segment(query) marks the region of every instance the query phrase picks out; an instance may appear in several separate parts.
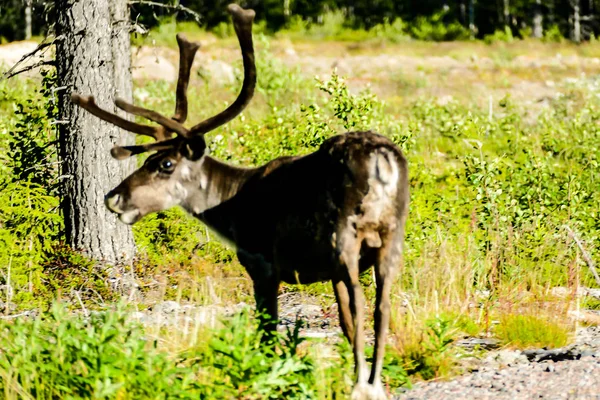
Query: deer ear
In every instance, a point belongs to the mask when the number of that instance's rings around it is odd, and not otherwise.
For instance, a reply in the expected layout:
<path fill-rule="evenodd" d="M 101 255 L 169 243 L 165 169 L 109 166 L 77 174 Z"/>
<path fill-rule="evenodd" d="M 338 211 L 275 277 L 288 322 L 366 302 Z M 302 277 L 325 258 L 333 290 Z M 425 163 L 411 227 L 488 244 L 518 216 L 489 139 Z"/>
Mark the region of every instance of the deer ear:
<path fill-rule="evenodd" d="M 184 141 L 181 146 L 180 151 L 183 156 L 187 159 L 191 161 L 196 161 L 200 159 L 205 153 L 206 149 L 206 144 L 204 139 L 202 135 L 194 137 Z"/>

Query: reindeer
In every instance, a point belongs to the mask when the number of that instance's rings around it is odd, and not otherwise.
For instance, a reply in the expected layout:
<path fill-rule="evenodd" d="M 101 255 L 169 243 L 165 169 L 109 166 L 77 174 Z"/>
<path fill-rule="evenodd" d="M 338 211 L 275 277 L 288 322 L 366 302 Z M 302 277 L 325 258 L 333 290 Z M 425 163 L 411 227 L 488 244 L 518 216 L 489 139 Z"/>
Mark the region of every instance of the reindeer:
<path fill-rule="evenodd" d="M 385 137 L 372 132 L 350 132 L 329 138 L 316 152 L 303 156 L 281 157 L 256 168 L 240 168 L 228 165 L 207 155 L 204 134 L 230 121 L 246 107 L 255 92 L 256 76 L 252 35 L 253 11 L 231 4 L 229 8 L 243 56 L 244 76 L 242 88 L 235 102 L 220 113 L 188 129 L 183 125 L 187 117 L 187 89 L 192 63 L 199 46 L 179 34 L 180 64 L 176 95 L 176 112 L 171 118 L 117 99 L 115 106 L 131 114 L 143 117 L 158 124 L 153 126 L 133 122 L 98 107 L 93 98 L 72 93 L 72 101 L 101 119 L 134 133 L 153 137 L 157 141 L 147 144 L 112 148 L 113 158 L 119 159 L 154 150 L 141 167 L 105 196 L 105 205 L 126 224 L 133 224 L 148 214 L 179 205 L 235 246 L 238 258 L 253 282 L 257 311 L 263 312 L 262 327 L 268 334 L 276 329 L 278 314 L 277 298 L 280 282 L 305 284 L 331 280 L 339 308 L 340 326 L 353 348 L 356 377 L 351 399 L 387 399 L 381 379 L 382 365 L 390 315 L 390 290 L 401 258 L 409 199 L 407 162 L 398 147 Z M 358 275 L 374 265 L 376 289 L 374 360 L 369 375 L 364 353 L 364 297 Z"/>

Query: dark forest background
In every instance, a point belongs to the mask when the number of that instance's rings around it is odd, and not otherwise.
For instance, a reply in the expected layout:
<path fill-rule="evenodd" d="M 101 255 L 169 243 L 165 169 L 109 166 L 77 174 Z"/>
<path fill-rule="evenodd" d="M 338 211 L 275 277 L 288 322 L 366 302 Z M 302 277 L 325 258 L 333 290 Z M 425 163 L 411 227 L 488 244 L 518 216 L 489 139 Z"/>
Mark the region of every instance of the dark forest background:
<path fill-rule="evenodd" d="M 400 20 L 405 23 L 407 34 L 411 35 L 411 24 L 421 24 L 429 20 L 452 26 L 459 24 L 465 29 L 432 40 L 449 40 L 473 38 L 481 39 L 496 32 L 502 32 L 513 37 L 543 37 L 548 32 L 577 42 L 593 39 L 600 33 L 598 18 L 600 0 L 353 0 L 247 0 L 238 2 L 242 6 L 256 9 L 258 21 L 263 21 L 268 32 L 276 32 L 300 21 L 308 26 L 323 23 L 324 16 L 330 13 L 343 13 L 345 24 L 350 28 L 369 30 L 380 24 L 392 24 Z M 232 0 L 165 0 L 147 1 L 132 1 L 131 19 L 147 29 L 156 26 L 165 18 L 175 18 L 180 21 L 195 19 L 204 28 L 211 29 L 228 20 L 226 5 Z M 26 38 L 30 35 L 43 35 L 51 28 L 47 21 L 53 21 L 54 1 L 34 0 L 2 0 L 0 7 L 0 40 L 9 42 Z M 189 12 L 181 11 L 183 7 L 195 12 L 196 16 Z"/>

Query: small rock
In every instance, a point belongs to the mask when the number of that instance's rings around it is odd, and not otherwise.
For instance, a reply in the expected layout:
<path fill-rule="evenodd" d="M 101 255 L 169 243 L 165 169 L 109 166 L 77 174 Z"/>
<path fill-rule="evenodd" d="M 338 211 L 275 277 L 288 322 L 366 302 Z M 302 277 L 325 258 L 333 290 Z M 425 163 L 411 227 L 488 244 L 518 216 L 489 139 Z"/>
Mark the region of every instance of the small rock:
<path fill-rule="evenodd" d="M 465 339 L 459 340 L 456 344 L 461 347 L 471 350 L 477 348 L 487 350 L 491 350 L 496 349 L 500 347 L 500 341 L 496 339 L 492 338 L 467 338 Z"/>
<path fill-rule="evenodd" d="M 212 82 L 224 85 L 229 84 L 233 84 L 235 81 L 235 75 L 234 70 L 232 66 L 222 61 L 218 60 L 213 60 L 203 66 L 203 67 Z"/>
<path fill-rule="evenodd" d="M 134 60 L 132 67 L 132 77 L 135 79 L 146 79 L 157 80 L 159 79 L 171 82 L 175 81 L 177 76 L 177 71 L 171 62 L 164 57 L 159 55 L 146 55 Z"/>
<path fill-rule="evenodd" d="M 298 57 L 297 53 L 293 47 L 289 47 L 284 50 L 284 55 L 285 53 L 286 57 L 296 58 Z"/>
<path fill-rule="evenodd" d="M 162 302 L 157 304 L 153 306 L 152 310 L 154 313 L 167 314 L 171 314 L 175 312 L 180 310 L 181 307 L 180 304 L 174 301 L 164 301 Z"/>
<path fill-rule="evenodd" d="M 527 362 L 527 358 L 519 351 L 507 350 L 501 350 L 496 353 L 488 357 L 485 361 L 493 366 L 497 367 L 504 366 L 509 366 Z"/>

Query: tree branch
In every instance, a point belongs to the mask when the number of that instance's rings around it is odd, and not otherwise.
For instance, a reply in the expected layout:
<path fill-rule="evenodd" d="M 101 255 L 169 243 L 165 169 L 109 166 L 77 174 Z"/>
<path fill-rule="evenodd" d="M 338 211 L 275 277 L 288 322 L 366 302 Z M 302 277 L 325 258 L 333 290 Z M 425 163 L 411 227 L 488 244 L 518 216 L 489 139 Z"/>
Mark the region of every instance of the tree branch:
<path fill-rule="evenodd" d="M 0 81 L 5 80 L 3 79 L 8 79 L 18 74 L 29 70 L 34 68 L 25 68 L 15 73 L 12 72 L 22 63 L 29 58 L 33 56 L 42 50 L 54 44 L 61 37 L 56 37 L 50 42 L 43 42 L 38 45 L 34 50 L 22 56 L 20 60 L 16 63 L 5 73 L 3 75 L 0 79 Z M 39 66 L 41 65 L 36 65 Z"/>
<path fill-rule="evenodd" d="M 201 16 L 194 11 L 180 4 L 163 4 L 158 2 L 147 0 L 132 0 L 127 3 L 131 5 L 136 4 L 140 4 L 160 7 L 169 9 L 173 9 L 185 12 L 189 14 L 199 23 L 201 22 Z"/>
<path fill-rule="evenodd" d="M 55 66 L 55 61 L 53 60 L 43 60 L 29 66 L 23 68 L 14 72 L 13 73 L 14 67 L 6 73 L 3 76 L 0 80 L 5 79 L 9 79 L 17 75 L 31 70 L 45 65 Z"/>
<path fill-rule="evenodd" d="M 566 229 L 568 233 L 575 242 L 581 252 L 583 258 L 587 264 L 591 271 L 598 285 L 600 286 L 600 277 L 595 267 L 594 263 L 589 254 L 585 249 L 581 241 L 575 233 L 571 230 L 569 226 L 565 225 L 565 229 Z"/>

